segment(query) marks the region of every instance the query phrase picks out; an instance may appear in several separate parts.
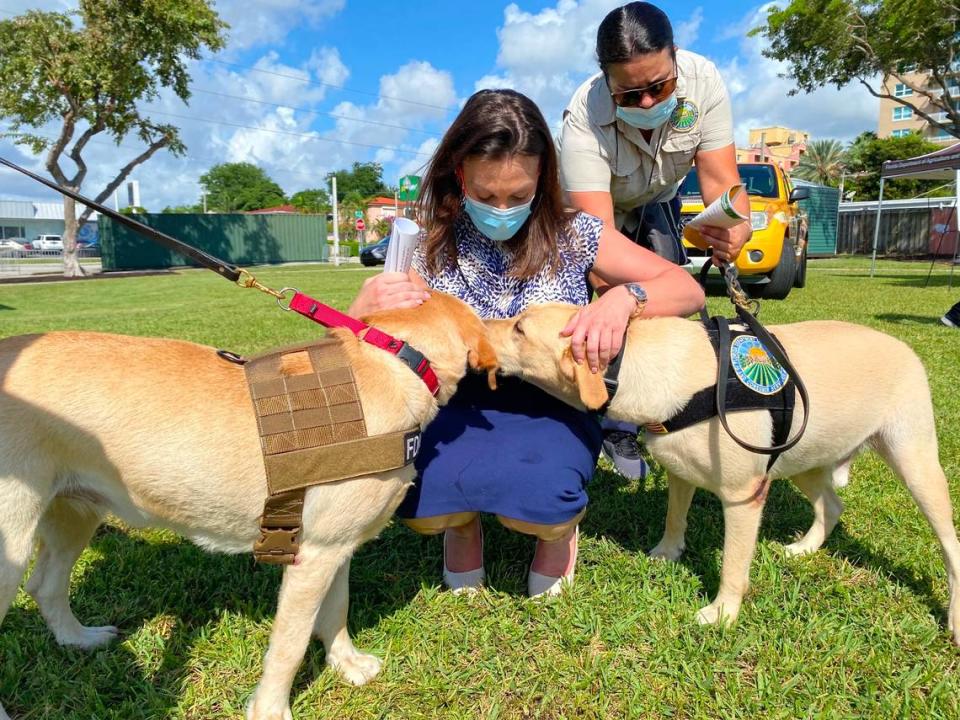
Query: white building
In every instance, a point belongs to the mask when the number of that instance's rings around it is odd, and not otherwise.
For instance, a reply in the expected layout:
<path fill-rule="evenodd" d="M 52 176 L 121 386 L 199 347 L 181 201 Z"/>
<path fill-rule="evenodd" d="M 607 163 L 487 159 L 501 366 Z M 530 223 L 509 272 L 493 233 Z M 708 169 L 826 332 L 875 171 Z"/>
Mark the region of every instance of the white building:
<path fill-rule="evenodd" d="M 0 239 L 22 238 L 31 243 L 41 234 L 53 234 L 62 235 L 65 228 L 63 202 L 38 202 L 0 199 Z M 89 220 L 78 231 L 78 240 L 91 240 L 97 237 L 97 227 L 98 213 L 94 212 Z"/>

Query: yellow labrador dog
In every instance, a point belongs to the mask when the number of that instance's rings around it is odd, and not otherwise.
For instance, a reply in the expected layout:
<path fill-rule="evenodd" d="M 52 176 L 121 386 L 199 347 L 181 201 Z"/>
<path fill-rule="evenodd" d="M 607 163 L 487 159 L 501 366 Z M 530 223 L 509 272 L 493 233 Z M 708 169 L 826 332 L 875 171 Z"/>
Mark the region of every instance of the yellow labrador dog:
<path fill-rule="evenodd" d="M 941 542 L 950 589 L 948 623 L 954 642 L 960 644 L 960 553 L 945 476 L 940 465 L 929 386 L 921 361 L 906 344 L 872 329 L 843 322 L 811 321 L 768 328 L 781 342 L 806 385 L 811 405 L 808 425 L 801 441 L 778 458 L 769 477 L 790 477 L 813 505 L 814 521 L 804 537 L 786 548 L 791 555 L 817 551 L 834 527 L 844 507 L 833 488 L 846 484 L 851 459 L 865 446 L 875 449 L 902 479 Z M 668 470 L 669 486 L 665 534 L 650 555 L 676 560 L 683 551 L 687 512 L 696 486 L 719 496 L 724 511 L 725 535 L 720 586 L 716 599 L 697 613 L 701 624 L 735 619 L 748 586 L 750 567 L 768 487 L 767 455 L 753 454 L 734 443 L 715 418 L 672 433 L 646 435 L 649 452 Z M 616 393 L 606 414 L 611 418 L 641 425 L 666 421 L 684 407 L 694 393 L 715 383 L 718 362 L 703 325 L 676 317 L 637 320 L 630 324 Z M 554 304 L 532 307 L 512 320 L 486 321 L 490 338 L 504 374 L 519 375 L 573 406 L 598 409 L 609 399 L 601 375 L 573 362 L 569 340 L 559 334 L 577 308 L 568 305 Z M 729 412 L 728 421 L 733 432 L 749 444 L 770 446 L 773 422 L 768 411 Z M 804 414 L 798 401 L 792 431 L 796 432 Z"/>
<path fill-rule="evenodd" d="M 72 613 L 68 598 L 70 570 L 108 511 L 131 525 L 170 528 L 207 549 L 231 553 L 249 553 L 256 539 L 267 490 L 258 429 L 242 367 L 219 358 L 211 348 L 181 341 L 78 332 L 59 332 L 0 340 L 0 620 L 11 604 L 36 542 L 39 548 L 35 568 L 26 586 L 59 643 L 93 649 L 118 635 L 115 627 L 84 627 Z M 312 487 L 306 493 L 298 563 L 285 567 L 263 675 L 247 708 L 251 720 L 290 720 L 290 688 L 312 633 L 326 646 L 326 662 L 351 683 L 364 684 L 379 672 L 380 660 L 355 650 L 346 628 L 350 556 L 361 543 L 374 537 L 390 518 L 413 478 L 413 467 Z M 493 372 L 497 363 L 480 320 L 464 303 L 438 292 L 417 309 L 383 312 L 367 320 L 427 355 L 442 385 L 438 397 L 397 357 L 356 339 L 348 330 L 334 330 L 352 365 L 369 435 L 383 434 L 428 424 L 470 367 Z M 82 374 L 74 358 L 84 356 Z M 10 720 L 1 706 L 0 719 Z"/>

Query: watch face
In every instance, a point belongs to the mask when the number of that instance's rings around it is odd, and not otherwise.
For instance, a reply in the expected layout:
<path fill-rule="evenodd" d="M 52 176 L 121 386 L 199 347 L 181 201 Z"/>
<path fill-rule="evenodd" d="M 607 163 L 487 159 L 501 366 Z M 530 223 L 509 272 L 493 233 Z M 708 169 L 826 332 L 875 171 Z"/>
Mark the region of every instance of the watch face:
<path fill-rule="evenodd" d="M 627 283 L 626 287 L 631 294 L 636 298 L 639 303 L 644 303 L 647 299 L 646 293 L 643 287 L 637 283 Z"/>

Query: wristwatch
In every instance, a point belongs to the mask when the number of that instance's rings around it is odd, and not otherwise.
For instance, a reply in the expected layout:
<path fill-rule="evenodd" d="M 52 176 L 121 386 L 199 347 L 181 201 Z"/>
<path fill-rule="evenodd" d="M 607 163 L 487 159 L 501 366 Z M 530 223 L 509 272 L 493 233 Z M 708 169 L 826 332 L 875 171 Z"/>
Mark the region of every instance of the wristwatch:
<path fill-rule="evenodd" d="M 636 301 L 636 307 L 630 315 L 630 319 L 634 319 L 642 314 L 646 305 L 648 300 L 646 292 L 640 284 L 635 282 L 629 282 L 622 285 Z"/>

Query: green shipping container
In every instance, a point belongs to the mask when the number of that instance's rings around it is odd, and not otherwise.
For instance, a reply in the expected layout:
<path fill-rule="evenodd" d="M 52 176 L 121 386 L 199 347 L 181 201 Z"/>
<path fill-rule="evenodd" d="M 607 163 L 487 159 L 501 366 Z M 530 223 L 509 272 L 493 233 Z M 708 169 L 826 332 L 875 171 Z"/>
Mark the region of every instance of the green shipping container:
<path fill-rule="evenodd" d="M 319 261 L 327 260 L 327 225 L 325 216 L 284 214 L 266 215 L 232 214 L 145 214 L 133 216 L 136 220 L 232 264 L 247 265 Z M 189 259 L 162 246 L 142 235 L 101 215 L 99 219 L 99 233 L 104 271 L 155 269 L 194 265 Z"/>
<path fill-rule="evenodd" d="M 839 199 L 839 189 L 831 187 L 807 183 L 792 178 L 793 186 L 798 187 L 807 187 L 810 192 L 810 198 L 799 202 L 800 208 L 808 215 L 808 245 L 807 252 L 809 257 L 822 256 L 831 256 L 836 254 Z"/>

